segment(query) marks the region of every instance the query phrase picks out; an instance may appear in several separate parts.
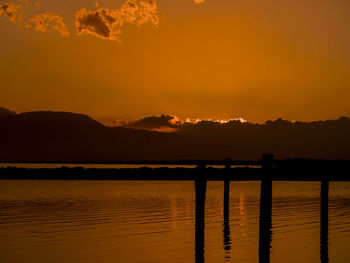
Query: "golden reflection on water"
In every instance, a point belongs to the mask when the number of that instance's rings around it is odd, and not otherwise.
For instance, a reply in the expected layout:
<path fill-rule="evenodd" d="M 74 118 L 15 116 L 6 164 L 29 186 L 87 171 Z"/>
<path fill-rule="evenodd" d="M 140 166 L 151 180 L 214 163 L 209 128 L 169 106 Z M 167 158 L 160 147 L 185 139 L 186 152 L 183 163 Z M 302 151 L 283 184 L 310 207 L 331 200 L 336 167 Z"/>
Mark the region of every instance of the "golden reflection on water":
<path fill-rule="evenodd" d="M 176 198 L 172 198 L 171 201 L 171 207 L 170 205 L 171 213 L 172 231 L 177 232 L 177 220 L 176 220 L 178 216 L 177 208 L 178 206 L 177 207 L 177 202 Z"/>
<path fill-rule="evenodd" d="M 194 248 L 195 196 L 193 182 L 134 182 L 102 181 L 0 181 L 0 262 L 194 262 Z M 205 262 L 236 262 L 249 263 L 258 262 L 259 227 L 260 182 L 231 182 L 228 216 L 224 214 L 223 182 L 208 182 L 205 213 Z M 272 204 L 272 237 L 271 262 L 320 262 L 320 183 L 296 182 L 274 182 Z M 330 183 L 329 198 L 329 257 L 331 262 L 350 262 L 350 183 Z"/>
<path fill-rule="evenodd" d="M 246 217 L 245 219 L 244 203 L 244 195 L 242 194 L 240 195 L 239 206 L 240 222 L 241 223 L 239 223 L 242 228 L 242 233 L 243 231 L 244 233 L 244 229 L 243 226 L 244 228 Z M 242 236 L 246 235 L 243 233 Z"/>

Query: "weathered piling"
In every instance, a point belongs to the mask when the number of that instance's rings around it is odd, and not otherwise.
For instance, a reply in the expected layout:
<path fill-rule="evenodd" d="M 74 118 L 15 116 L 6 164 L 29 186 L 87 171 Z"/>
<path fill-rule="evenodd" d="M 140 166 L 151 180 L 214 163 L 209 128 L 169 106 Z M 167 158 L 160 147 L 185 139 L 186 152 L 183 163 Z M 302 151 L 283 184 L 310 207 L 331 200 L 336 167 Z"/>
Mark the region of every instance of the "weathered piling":
<path fill-rule="evenodd" d="M 321 263 L 329 263 L 328 250 L 328 206 L 329 186 L 329 182 L 328 178 L 324 177 L 323 176 L 321 183 L 321 191 L 320 196 L 321 200 L 320 205 L 320 221 L 321 219 L 320 226 L 320 249 Z"/>
<path fill-rule="evenodd" d="M 206 163 L 200 163 L 197 167 L 197 171 L 195 180 L 196 206 L 195 230 L 195 263 L 204 263 L 204 251 L 205 239 L 204 241 L 205 235 L 205 205 L 206 193 L 207 179 L 205 173 Z"/>
<path fill-rule="evenodd" d="M 229 180 L 225 180 L 224 183 L 224 215 L 228 215 L 229 213 L 229 202 L 230 194 L 229 196 L 230 192 L 230 182 Z"/>
<path fill-rule="evenodd" d="M 225 258 L 230 258 L 230 254 L 229 253 L 231 249 L 230 224 L 229 226 L 229 205 L 230 181 L 231 180 L 228 179 L 224 180 L 224 204 L 223 214 L 224 218 L 223 229 L 223 239 L 225 254 Z M 225 162 L 225 169 L 227 175 L 230 171 L 230 167 L 231 159 L 226 159 Z"/>
<path fill-rule="evenodd" d="M 272 235 L 272 183 L 273 161 L 273 155 L 269 154 L 263 154 L 262 164 L 263 176 L 261 182 L 260 212 L 259 229 L 259 263 L 270 263 L 270 250 Z"/>
<path fill-rule="evenodd" d="M 224 181 L 224 214 L 229 212 L 229 196 L 230 184 L 230 180 L 226 177 Z M 225 161 L 225 168 L 226 176 L 229 175 L 230 171 L 231 161 L 232 160 L 227 158 Z"/>

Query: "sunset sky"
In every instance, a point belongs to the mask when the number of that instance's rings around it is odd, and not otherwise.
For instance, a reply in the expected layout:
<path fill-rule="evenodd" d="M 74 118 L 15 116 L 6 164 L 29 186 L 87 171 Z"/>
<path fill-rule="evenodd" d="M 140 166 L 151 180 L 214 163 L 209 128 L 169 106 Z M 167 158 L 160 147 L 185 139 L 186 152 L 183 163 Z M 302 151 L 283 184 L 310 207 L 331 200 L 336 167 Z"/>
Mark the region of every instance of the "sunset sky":
<path fill-rule="evenodd" d="M 79 1 L 30 0 L 26 1 L 0 1 L 1 60 L 0 65 L 0 106 L 19 112 L 39 110 L 69 111 L 87 114 L 99 120 L 116 119 L 134 119 L 152 115 L 166 114 L 175 115 L 181 118 L 201 118 L 224 119 L 241 117 L 252 122 L 259 122 L 280 117 L 292 120 L 322 120 L 350 114 L 350 0 L 344 0 L 234 0 L 159 0 L 131 1 L 127 0 Z"/>

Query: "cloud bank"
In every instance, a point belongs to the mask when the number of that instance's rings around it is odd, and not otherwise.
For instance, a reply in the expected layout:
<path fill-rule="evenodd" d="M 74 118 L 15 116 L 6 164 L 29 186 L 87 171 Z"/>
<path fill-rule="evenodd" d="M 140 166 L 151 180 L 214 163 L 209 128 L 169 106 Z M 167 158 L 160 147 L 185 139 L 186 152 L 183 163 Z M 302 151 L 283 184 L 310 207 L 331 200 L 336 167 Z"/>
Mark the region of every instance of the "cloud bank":
<path fill-rule="evenodd" d="M 123 25 L 127 23 L 133 23 L 139 26 L 148 22 L 152 23 L 153 25 L 158 26 L 159 22 L 159 18 L 157 12 L 157 3 L 153 0 L 140 1 L 132 0 L 127 0 L 119 9 L 99 8 L 95 10 L 88 10 L 85 8 L 80 9 L 75 15 L 75 25 L 78 35 L 88 34 L 93 35 L 99 38 L 111 40 L 116 40 L 120 41 L 119 35 L 121 34 Z"/>
<path fill-rule="evenodd" d="M 146 117 L 142 119 L 131 122 L 121 122 L 120 121 L 119 126 L 123 127 L 141 129 L 153 131 L 166 132 L 172 132 L 176 131 L 178 127 L 177 126 L 175 122 L 176 122 L 177 117 L 173 116 L 166 115 L 162 115 L 160 116 L 154 116 Z"/>
<path fill-rule="evenodd" d="M 225 120 L 213 119 L 191 119 L 187 118 L 185 119 L 181 119 L 176 116 L 166 115 L 163 114 L 159 116 L 149 116 L 138 120 L 132 121 L 127 121 L 119 120 L 113 121 L 113 127 L 120 127 L 140 129 L 153 131 L 166 132 L 174 132 L 186 128 L 198 126 L 202 127 L 209 126 L 207 127 L 216 126 L 223 126 L 227 125 L 229 126 L 243 124 L 248 122 L 242 118 L 234 118 Z"/>

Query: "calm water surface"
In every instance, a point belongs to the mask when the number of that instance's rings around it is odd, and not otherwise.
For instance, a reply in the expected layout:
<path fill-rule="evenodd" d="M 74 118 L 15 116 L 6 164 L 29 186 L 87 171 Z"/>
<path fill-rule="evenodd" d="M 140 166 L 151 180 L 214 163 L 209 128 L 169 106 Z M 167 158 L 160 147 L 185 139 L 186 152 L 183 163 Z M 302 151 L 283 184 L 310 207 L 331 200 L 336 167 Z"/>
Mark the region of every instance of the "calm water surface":
<path fill-rule="evenodd" d="M 10 181 L 2 180 L 0 184 L 0 262 L 195 262 L 195 195 L 193 182 L 93 181 Z M 236 262 L 247 263 L 258 262 L 259 232 L 260 182 L 230 182 L 230 203 L 229 220 L 224 227 L 223 202 L 223 182 L 208 182 L 205 213 L 205 262 Z M 306 262 L 320 262 L 320 182 L 273 182 L 271 262 L 297 263 Z M 329 234 L 328 251 L 330 262 L 350 262 L 350 183 L 332 182 L 329 188 Z"/>

